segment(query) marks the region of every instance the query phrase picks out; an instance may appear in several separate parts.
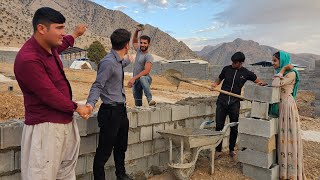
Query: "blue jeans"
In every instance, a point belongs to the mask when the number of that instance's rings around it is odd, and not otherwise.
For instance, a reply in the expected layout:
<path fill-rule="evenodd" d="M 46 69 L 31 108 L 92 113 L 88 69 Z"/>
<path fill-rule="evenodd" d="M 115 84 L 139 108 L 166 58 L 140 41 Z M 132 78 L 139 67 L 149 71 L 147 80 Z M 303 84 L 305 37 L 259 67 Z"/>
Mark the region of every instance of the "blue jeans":
<path fill-rule="evenodd" d="M 142 99 L 143 91 L 148 101 L 152 100 L 152 96 L 150 88 L 150 86 L 152 82 L 152 78 L 149 76 L 143 76 L 136 80 L 133 86 L 133 94 L 135 101 L 135 105 L 138 106 L 142 106 Z"/>

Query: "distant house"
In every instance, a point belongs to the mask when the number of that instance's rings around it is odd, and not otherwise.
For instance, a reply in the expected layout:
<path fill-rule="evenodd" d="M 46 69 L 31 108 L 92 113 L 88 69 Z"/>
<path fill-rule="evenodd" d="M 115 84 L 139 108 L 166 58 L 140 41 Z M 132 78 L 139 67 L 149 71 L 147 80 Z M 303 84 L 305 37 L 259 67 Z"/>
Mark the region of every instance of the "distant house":
<path fill-rule="evenodd" d="M 74 59 L 76 61 L 90 61 L 90 59 L 85 57 L 80 58 Z"/>
<path fill-rule="evenodd" d="M 76 47 L 71 47 L 65 50 L 61 53 L 61 60 L 70 60 L 85 59 L 86 61 L 87 57 L 87 51 L 84 49 L 83 49 Z"/>
<path fill-rule="evenodd" d="M 73 62 L 70 67 L 70 69 L 91 69 L 92 71 L 92 67 L 90 63 L 85 61 L 76 61 L 78 60 L 74 61 Z"/>
<path fill-rule="evenodd" d="M 60 57 L 64 67 L 75 69 L 96 69 L 96 67 L 95 63 L 90 61 L 90 60 L 87 56 L 87 51 L 84 49 L 83 49 L 76 47 L 70 47 L 61 53 Z M 83 62 L 87 62 L 88 63 L 83 63 Z M 83 65 L 84 64 L 86 65 Z"/>
<path fill-rule="evenodd" d="M 304 66 L 297 64 L 291 64 L 299 71 L 304 71 L 307 67 L 308 66 Z"/>

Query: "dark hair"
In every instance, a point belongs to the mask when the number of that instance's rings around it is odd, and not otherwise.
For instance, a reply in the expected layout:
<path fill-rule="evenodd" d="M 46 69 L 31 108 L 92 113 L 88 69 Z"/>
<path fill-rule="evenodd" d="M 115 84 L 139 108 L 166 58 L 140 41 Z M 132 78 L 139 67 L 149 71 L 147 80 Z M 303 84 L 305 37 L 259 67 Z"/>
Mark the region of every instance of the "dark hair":
<path fill-rule="evenodd" d="M 151 40 L 151 38 L 150 37 L 146 35 L 142 35 L 141 37 L 140 35 L 140 40 L 143 39 L 143 40 L 147 40 L 149 44 Z"/>
<path fill-rule="evenodd" d="M 46 26 L 47 28 L 51 27 L 49 26 L 54 23 L 61 24 L 65 23 L 66 19 L 65 18 L 60 12 L 53 9 L 49 7 L 41 7 L 43 8 L 39 8 L 35 13 L 33 17 L 32 24 L 33 24 L 34 32 L 38 31 L 37 30 L 37 26 L 38 24 L 42 24 Z"/>
<path fill-rule="evenodd" d="M 131 37 L 131 33 L 125 29 L 116 29 L 111 35 L 110 37 L 112 46 L 112 49 L 117 50 L 122 50 L 125 46 L 128 42 L 129 43 Z"/>
<path fill-rule="evenodd" d="M 231 58 L 232 62 L 244 62 L 245 60 L 245 55 L 241 52 L 235 52 L 237 53 L 233 54 Z"/>
<path fill-rule="evenodd" d="M 274 58 L 275 56 L 279 61 L 280 59 L 280 52 L 279 51 L 273 54 Z"/>

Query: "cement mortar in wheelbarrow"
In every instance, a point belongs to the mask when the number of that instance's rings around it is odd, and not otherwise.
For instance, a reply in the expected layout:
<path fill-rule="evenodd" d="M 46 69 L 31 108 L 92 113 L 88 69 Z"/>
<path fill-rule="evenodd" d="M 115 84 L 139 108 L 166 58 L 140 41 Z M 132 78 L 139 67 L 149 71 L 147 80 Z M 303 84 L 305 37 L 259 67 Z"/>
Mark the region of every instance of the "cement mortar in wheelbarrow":
<path fill-rule="evenodd" d="M 200 151 L 207 149 L 211 149 L 211 174 L 215 173 L 214 172 L 214 159 L 215 149 L 221 142 L 226 135 L 227 129 L 238 124 L 237 122 L 227 124 L 222 131 L 216 131 L 205 129 L 199 129 L 187 128 L 166 130 L 158 131 L 158 133 L 165 138 L 169 138 L 170 149 L 169 158 L 170 162 L 169 162 L 168 166 L 172 168 L 175 175 L 177 179 L 182 180 L 188 180 L 192 174 L 194 170 L 196 162 L 198 158 Z M 172 154 L 173 148 L 173 144 L 180 149 L 178 154 L 180 162 L 176 163 L 173 162 Z M 211 124 L 214 121 L 208 121 L 203 123 Z M 203 128 L 204 124 L 199 127 Z"/>

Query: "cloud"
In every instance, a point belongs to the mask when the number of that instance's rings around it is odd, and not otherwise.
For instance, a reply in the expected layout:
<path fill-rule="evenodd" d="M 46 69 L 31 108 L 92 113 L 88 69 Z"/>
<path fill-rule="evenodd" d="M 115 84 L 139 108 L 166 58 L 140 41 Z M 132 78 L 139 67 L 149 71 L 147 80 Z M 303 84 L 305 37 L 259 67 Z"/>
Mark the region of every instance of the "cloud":
<path fill-rule="evenodd" d="M 283 0 L 279 1 L 275 0 L 265 1 L 260 1 L 242 0 L 240 1 L 234 0 L 230 2 L 230 6 L 223 12 L 219 13 L 217 17 L 223 20 L 227 20 L 229 23 L 236 24 L 270 24 L 282 22 L 305 22 L 309 21 L 314 22 L 314 20 L 318 20 L 319 14 L 320 5 L 320 1 L 316 1 L 308 0 L 310 1 L 292 0 Z"/>
<path fill-rule="evenodd" d="M 192 37 L 190 38 L 176 38 L 180 41 L 182 41 L 191 49 L 195 51 L 200 51 L 204 46 L 209 45 L 214 45 L 219 44 L 223 42 L 226 42 L 226 39 L 222 38 L 214 38 L 196 37 Z"/>
<path fill-rule="evenodd" d="M 214 23 L 205 28 L 199 30 L 194 33 L 205 35 L 212 39 L 211 43 L 217 43 L 216 38 L 211 34 L 219 33 L 220 37 L 219 39 L 230 40 L 238 38 L 254 40 L 262 44 L 273 46 L 277 48 L 297 53 L 306 52 L 320 54 L 320 41 L 320 24 L 318 23 L 320 15 L 320 1 L 280 0 L 282 1 L 272 0 L 267 1 L 237 0 L 231 0 L 226 8 L 222 12 L 215 14 L 212 20 Z M 207 43 L 207 41 L 200 41 L 203 43 Z M 224 36 L 222 32 L 227 32 Z M 220 22 L 221 26 L 217 26 Z"/>
<path fill-rule="evenodd" d="M 194 33 L 210 33 L 215 32 L 219 30 L 227 28 L 228 24 L 226 23 L 221 22 L 217 21 L 214 21 L 209 27 L 201 29 L 194 31 Z"/>
<path fill-rule="evenodd" d="M 116 10 L 123 11 L 129 7 L 122 5 L 118 6 L 114 6 L 113 9 Z"/>
<path fill-rule="evenodd" d="M 184 11 L 188 9 L 194 5 L 199 3 L 202 2 L 206 2 L 206 0 L 112 0 L 111 1 L 119 3 L 134 3 L 141 6 L 146 9 L 167 9 L 170 7 L 175 8 L 179 10 Z M 106 3 L 110 1 L 111 0 L 93 0 L 94 1 L 102 3 Z M 218 2 L 222 0 L 212 0 L 210 1 L 214 1 Z"/>

